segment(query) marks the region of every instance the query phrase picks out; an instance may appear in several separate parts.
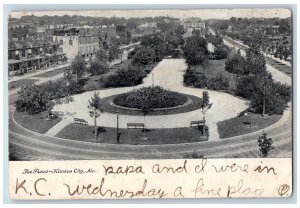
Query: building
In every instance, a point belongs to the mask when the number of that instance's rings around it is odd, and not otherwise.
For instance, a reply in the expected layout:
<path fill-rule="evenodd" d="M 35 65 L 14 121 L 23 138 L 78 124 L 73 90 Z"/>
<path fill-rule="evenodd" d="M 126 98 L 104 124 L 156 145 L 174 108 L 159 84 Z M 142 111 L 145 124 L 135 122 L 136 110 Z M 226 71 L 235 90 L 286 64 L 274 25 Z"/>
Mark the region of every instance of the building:
<path fill-rule="evenodd" d="M 62 51 L 61 45 L 57 40 L 53 41 L 46 39 L 23 38 L 18 40 L 10 41 L 8 44 L 8 55 L 9 75 L 14 75 L 24 73 L 26 73 L 31 70 L 35 70 L 49 66 L 53 64 L 57 64 L 58 62 L 62 62 L 66 61 L 64 54 Z"/>
<path fill-rule="evenodd" d="M 182 21 L 182 24 L 184 28 L 186 33 L 188 34 L 192 34 L 196 29 L 200 34 L 201 36 L 205 36 L 206 25 L 205 22 L 200 21 L 202 20 L 192 18 L 190 19 L 186 19 Z"/>
<path fill-rule="evenodd" d="M 79 29 L 73 28 L 71 29 L 54 31 L 53 40 L 57 40 L 61 45 L 62 49 L 62 52 L 65 53 L 69 61 L 73 61 L 77 55 L 84 57 L 82 58 L 87 58 L 93 56 L 99 49 L 99 36 L 97 35 L 91 35 L 83 32 Z"/>
<path fill-rule="evenodd" d="M 146 22 L 148 23 L 144 23 L 138 26 L 139 31 L 144 35 L 147 35 L 155 33 L 155 32 L 157 28 L 157 23 L 153 22 Z"/>

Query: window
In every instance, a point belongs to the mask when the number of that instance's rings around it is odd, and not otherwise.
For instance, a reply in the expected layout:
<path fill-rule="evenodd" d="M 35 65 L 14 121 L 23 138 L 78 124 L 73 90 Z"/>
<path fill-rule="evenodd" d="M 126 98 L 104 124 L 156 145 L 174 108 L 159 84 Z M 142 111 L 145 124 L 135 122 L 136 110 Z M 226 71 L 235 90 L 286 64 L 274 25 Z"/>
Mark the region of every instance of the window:
<path fill-rule="evenodd" d="M 73 41 L 71 40 L 69 40 L 69 45 L 72 45 L 73 43 Z"/>

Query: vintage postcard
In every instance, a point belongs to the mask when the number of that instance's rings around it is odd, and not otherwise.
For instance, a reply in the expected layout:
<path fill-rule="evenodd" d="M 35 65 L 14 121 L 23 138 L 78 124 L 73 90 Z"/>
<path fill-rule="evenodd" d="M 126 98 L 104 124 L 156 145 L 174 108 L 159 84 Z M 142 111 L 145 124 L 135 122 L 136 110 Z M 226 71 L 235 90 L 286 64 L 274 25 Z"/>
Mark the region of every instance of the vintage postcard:
<path fill-rule="evenodd" d="M 293 148 L 292 126 L 293 110 L 292 94 L 293 62 L 293 18 L 291 10 L 280 8 L 266 8 L 244 9 L 228 9 L 111 10 L 78 11 L 14 11 L 8 17 L 8 58 L 7 62 L 9 105 L 9 194 L 15 200 L 71 199 L 204 198 L 243 198 L 290 197 L 293 192 L 292 170 Z"/>

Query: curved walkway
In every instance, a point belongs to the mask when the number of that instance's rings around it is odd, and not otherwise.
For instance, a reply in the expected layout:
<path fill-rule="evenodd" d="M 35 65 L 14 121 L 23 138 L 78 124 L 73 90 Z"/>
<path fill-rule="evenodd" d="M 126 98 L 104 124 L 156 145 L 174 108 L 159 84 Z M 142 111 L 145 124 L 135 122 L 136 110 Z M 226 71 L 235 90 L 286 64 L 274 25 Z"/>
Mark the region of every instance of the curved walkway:
<path fill-rule="evenodd" d="M 229 94 L 215 91 L 208 90 L 210 99 L 213 104 L 211 109 L 207 111 L 206 116 L 207 124 L 210 130 L 210 141 L 218 140 L 219 136 L 217 128 L 217 122 L 225 120 L 237 116 L 237 114 L 247 108 L 247 102 Z M 184 59 L 163 59 L 155 68 L 152 72 L 154 80 L 154 85 L 158 85 L 170 90 L 199 97 L 202 97 L 203 89 L 187 87 L 183 86 L 183 76 L 187 67 Z M 88 109 L 88 101 L 93 95 L 94 91 L 90 91 L 82 94 L 73 96 L 75 101 L 67 104 L 55 106 L 53 110 L 61 112 L 63 115 L 63 120 L 55 126 L 49 130 L 46 134 L 54 136 L 58 133 L 60 129 L 72 122 L 74 117 L 84 119 L 90 124 L 93 124 L 93 119 L 89 116 Z M 201 120 L 203 116 L 202 111 L 200 109 L 192 111 L 178 114 L 168 115 L 146 116 L 146 124 L 147 128 L 169 128 L 188 127 L 191 121 L 196 120 Z M 135 88 L 152 85 L 152 76 L 150 73 L 144 80 L 143 84 L 133 87 L 116 88 L 101 90 L 98 91 L 102 98 L 121 93 L 127 92 Z M 116 127 L 116 115 L 111 113 L 104 112 L 98 119 L 99 125 L 106 127 Z M 144 122 L 143 116 L 124 115 L 120 115 L 119 120 L 119 128 L 127 128 L 127 123 L 134 122 Z"/>
<path fill-rule="evenodd" d="M 84 142 L 53 137 L 33 132 L 20 126 L 12 119 L 10 119 L 10 128 L 14 130 L 9 132 L 9 139 L 10 145 L 18 148 L 18 152 L 14 152 L 23 160 L 69 160 L 108 159 L 171 159 L 182 158 L 184 154 L 193 152 L 195 150 L 199 153 L 207 158 L 219 158 L 236 157 L 243 158 L 260 157 L 257 145 L 257 137 L 261 135 L 261 131 L 254 132 L 249 134 L 234 137 L 212 142 L 206 142 L 179 144 L 157 145 L 125 145 L 107 144 L 88 142 Z M 291 111 L 289 108 L 278 122 L 273 125 L 268 127 L 264 130 L 269 136 L 273 138 L 275 149 L 271 150 L 270 157 L 291 157 L 292 147 Z M 11 113 L 9 118 L 12 118 Z"/>

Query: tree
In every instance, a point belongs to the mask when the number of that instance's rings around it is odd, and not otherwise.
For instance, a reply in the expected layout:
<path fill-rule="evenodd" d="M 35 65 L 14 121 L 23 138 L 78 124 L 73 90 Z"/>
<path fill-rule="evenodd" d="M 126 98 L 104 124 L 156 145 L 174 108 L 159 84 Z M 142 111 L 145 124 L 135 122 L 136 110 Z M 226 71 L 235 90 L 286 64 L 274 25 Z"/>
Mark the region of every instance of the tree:
<path fill-rule="evenodd" d="M 214 52 L 215 58 L 217 60 L 226 59 L 229 53 L 229 48 L 224 44 L 219 44 L 218 46 L 217 44 Z"/>
<path fill-rule="evenodd" d="M 106 88 L 107 87 L 118 87 L 133 86 L 142 83 L 143 79 L 146 75 L 146 72 L 141 68 L 137 66 L 129 65 L 128 67 L 124 66 L 117 69 L 116 73 L 109 74 L 108 76 L 103 78 L 102 80 Z"/>
<path fill-rule="evenodd" d="M 92 60 L 91 65 L 88 71 L 93 75 L 100 75 L 108 72 L 109 70 L 108 64 L 103 61 L 97 59 L 93 61 Z"/>
<path fill-rule="evenodd" d="M 100 48 L 96 53 L 96 55 L 95 56 L 98 61 L 101 61 L 106 63 L 108 60 L 108 54 L 104 49 Z"/>
<path fill-rule="evenodd" d="M 187 64 L 190 65 L 200 65 L 205 64 L 207 59 L 208 53 L 207 44 L 208 44 L 206 40 L 202 37 L 198 35 L 194 35 L 186 41 L 186 43 L 183 48 L 184 55 L 186 59 Z"/>
<path fill-rule="evenodd" d="M 202 109 L 206 108 L 209 104 L 209 96 L 208 91 L 203 91 L 202 96 L 202 103 L 201 107 Z"/>
<path fill-rule="evenodd" d="M 269 152 L 273 147 L 272 146 L 273 142 L 272 138 L 268 138 L 267 135 L 268 134 L 264 132 L 260 137 L 259 135 L 258 141 L 259 149 L 261 153 L 262 158 L 263 157 L 267 157 Z"/>
<path fill-rule="evenodd" d="M 240 75 L 244 75 L 245 73 L 245 61 L 243 57 L 241 56 L 240 51 L 236 52 L 235 50 L 232 50 L 229 54 L 227 59 L 225 63 L 225 70 L 231 73 L 237 74 Z"/>
<path fill-rule="evenodd" d="M 50 61 L 53 63 L 57 64 L 59 59 L 59 58 L 56 52 L 55 53 L 54 52 L 50 58 Z"/>
<path fill-rule="evenodd" d="M 19 92 L 18 90 L 19 98 L 15 103 L 17 111 L 23 112 L 24 111 L 29 114 L 35 114 L 43 111 L 46 110 L 47 106 L 46 106 L 48 101 L 49 103 L 49 98 L 48 93 L 41 90 L 40 86 L 37 85 L 33 83 L 20 87 L 22 88 Z"/>
<path fill-rule="evenodd" d="M 71 72 L 76 75 L 76 82 L 78 82 L 79 78 L 82 77 L 85 72 L 86 66 L 86 64 L 84 58 L 80 57 L 81 56 L 76 56 L 73 62 L 72 63 L 70 69 L 71 67 Z"/>
<path fill-rule="evenodd" d="M 101 97 L 100 99 L 99 93 L 95 92 L 93 96 L 93 98 L 92 96 L 90 101 L 89 99 L 89 106 L 88 104 L 89 113 L 92 118 L 94 118 L 94 125 L 95 137 L 95 141 L 97 138 L 97 132 L 98 134 L 97 127 L 97 119 L 103 111 L 101 101 Z"/>
<path fill-rule="evenodd" d="M 203 91 L 202 96 L 202 105 L 201 105 L 203 117 L 203 123 L 204 121 L 203 130 L 203 136 L 206 136 L 205 130 L 206 128 L 206 122 L 205 115 L 207 110 L 211 108 L 212 104 L 209 104 L 209 96 L 207 91 Z"/>
<path fill-rule="evenodd" d="M 259 48 L 255 47 L 251 47 L 246 50 L 245 68 L 245 73 L 254 76 L 258 76 L 265 73 L 266 71 L 266 63 L 264 55 L 261 52 Z"/>
<path fill-rule="evenodd" d="M 109 61 L 112 61 L 118 58 L 121 51 L 120 50 L 116 45 L 114 45 L 110 47 L 108 52 L 109 54 Z"/>
<path fill-rule="evenodd" d="M 193 50 L 192 50 L 188 53 L 186 57 L 186 61 L 188 65 L 200 65 L 205 64 L 207 60 L 207 56 L 206 55 L 203 51 L 195 49 Z"/>
<path fill-rule="evenodd" d="M 132 59 L 132 64 L 136 65 L 143 66 L 149 65 L 153 63 L 155 56 L 155 51 L 153 49 L 149 48 L 146 48 L 144 47 L 142 48 L 136 52 Z"/>
<path fill-rule="evenodd" d="M 184 29 L 183 25 L 177 25 L 174 31 L 176 34 L 183 35 L 184 33 Z"/>

